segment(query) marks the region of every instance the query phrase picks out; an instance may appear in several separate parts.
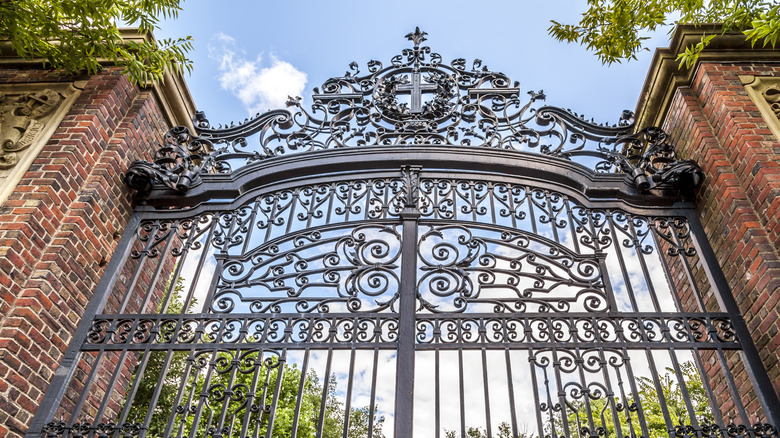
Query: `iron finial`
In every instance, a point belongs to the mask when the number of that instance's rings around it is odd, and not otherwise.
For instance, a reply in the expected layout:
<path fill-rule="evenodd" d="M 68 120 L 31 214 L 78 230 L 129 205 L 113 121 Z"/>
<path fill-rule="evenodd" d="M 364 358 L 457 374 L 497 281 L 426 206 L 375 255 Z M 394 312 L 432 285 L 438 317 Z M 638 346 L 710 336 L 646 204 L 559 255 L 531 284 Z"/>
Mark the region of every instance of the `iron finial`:
<path fill-rule="evenodd" d="M 417 26 L 414 32 L 406 35 L 405 37 L 409 40 L 414 42 L 414 47 L 419 49 L 419 45 L 426 40 L 425 35 L 427 35 L 427 32 L 421 31 Z"/>

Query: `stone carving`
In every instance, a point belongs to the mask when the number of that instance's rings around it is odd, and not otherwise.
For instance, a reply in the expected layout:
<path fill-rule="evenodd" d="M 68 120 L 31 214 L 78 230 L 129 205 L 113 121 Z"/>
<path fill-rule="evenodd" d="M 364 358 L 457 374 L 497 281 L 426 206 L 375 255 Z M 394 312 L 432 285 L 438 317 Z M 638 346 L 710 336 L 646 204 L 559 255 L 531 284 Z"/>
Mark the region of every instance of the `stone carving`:
<path fill-rule="evenodd" d="M 41 132 L 45 124 L 42 120 L 51 114 L 61 103 L 63 99 L 59 93 L 49 89 L 45 89 L 40 91 L 15 94 L 0 92 L 0 169 L 9 169 L 18 163 L 17 153 L 30 147 Z"/>
<path fill-rule="evenodd" d="M 748 95 L 759 111 L 767 126 L 772 132 L 776 138 L 780 141 L 780 77 L 770 76 L 738 75 Z"/>
<path fill-rule="evenodd" d="M 763 97 L 776 117 L 780 120 L 780 86 L 776 85 L 769 88 L 762 93 Z"/>

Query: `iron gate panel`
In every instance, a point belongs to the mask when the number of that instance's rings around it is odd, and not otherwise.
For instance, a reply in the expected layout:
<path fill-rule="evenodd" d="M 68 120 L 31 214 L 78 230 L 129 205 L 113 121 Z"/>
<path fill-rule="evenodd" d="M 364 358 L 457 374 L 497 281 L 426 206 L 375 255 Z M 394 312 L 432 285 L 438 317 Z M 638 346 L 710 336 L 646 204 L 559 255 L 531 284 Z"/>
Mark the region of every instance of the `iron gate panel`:
<path fill-rule="evenodd" d="M 407 37 L 414 43 L 386 67 L 373 60 L 366 75 L 354 72 L 325 82 L 310 115 L 294 100 L 293 111 L 271 111 L 237 126 L 214 128 L 199 114 L 197 135 L 179 127 L 171 131 L 155 162 L 134 162 L 127 183 L 139 190 L 139 205 L 30 429 L 30 436 L 272 436 L 417 437 L 776 436 L 778 404 L 750 338 L 686 195 L 702 176 L 695 162 L 677 160 L 662 130 L 631 132 L 630 115 L 618 126 L 597 126 L 558 108 L 532 106 L 545 95 L 535 91 L 524 105 L 516 84 L 476 62 L 470 71 L 460 59 L 447 66 L 422 43 L 426 34 L 418 30 Z M 408 105 L 398 103 L 402 93 L 412 94 Z M 255 151 L 246 138 L 259 135 Z"/>

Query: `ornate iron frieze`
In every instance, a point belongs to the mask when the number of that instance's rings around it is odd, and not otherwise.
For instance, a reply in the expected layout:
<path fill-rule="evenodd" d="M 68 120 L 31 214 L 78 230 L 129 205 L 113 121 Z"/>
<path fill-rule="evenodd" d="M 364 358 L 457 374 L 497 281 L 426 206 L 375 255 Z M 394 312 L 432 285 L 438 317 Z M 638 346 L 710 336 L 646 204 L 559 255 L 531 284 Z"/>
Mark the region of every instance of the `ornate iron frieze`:
<path fill-rule="evenodd" d="M 313 105 L 307 110 L 299 97 L 289 99 L 287 108 L 261 113 L 237 125 L 213 127 L 201 111 L 195 117 L 196 134 L 180 126 L 168 133 L 153 162 L 137 161 L 130 166 L 125 180 L 131 187 L 145 193 L 154 187 L 166 187 L 183 193 L 199 183 L 202 173 L 229 173 L 238 168 L 288 154 L 349 147 L 376 146 L 434 145 L 490 148 L 538 153 L 577 162 L 596 172 L 629 174 L 639 190 L 644 191 L 660 186 L 681 188 L 696 186 L 702 179 L 702 172 L 694 161 L 677 159 L 665 133 L 656 127 L 634 133 L 633 114 L 625 110 L 618 124 L 610 126 L 596 124 L 568 110 L 537 104 L 546 98 L 543 91 L 524 92 L 503 73 L 491 71 L 478 59 L 469 64 L 462 58 L 444 64 L 441 56 L 422 44 L 427 34 L 417 29 L 406 36 L 414 45 L 391 59 L 388 66 L 377 60 L 370 60 L 364 73 L 354 61 L 344 76 L 329 79 L 313 91 Z"/>
<path fill-rule="evenodd" d="M 728 316 L 724 314 L 673 313 L 622 314 L 618 316 L 597 312 L 573 314 L 498 314 L 494 313 L 464 314 L 454 318 L 450 315 L 418 315 L 416 341 L 421 347 L 451 344 L 494 344 L 501 349 L 506 342 L 530 346 L 549 347 L 559 343 L 575 344 L 579 346 L 640 345 L 662 349 L 672 345 L 694 344 L 698 347 L 740 348 Z M 93 322 L 83 349 L 88 350 L 124 348 L 141 350 L 161 347 L 187 349 L 195 345 L 221 344 L 225 349 L 261 343 L 281 347 L 292 342 L 330 346 L 334 348 L 351 348 L 351 344 L 388 344 L 398 340 L 398 315 L 376 314 L 369 315 L 341 314 L 251 314 L 226 315 L 144 315 L 131 318 L 126 315 L 104 315 Z"/>

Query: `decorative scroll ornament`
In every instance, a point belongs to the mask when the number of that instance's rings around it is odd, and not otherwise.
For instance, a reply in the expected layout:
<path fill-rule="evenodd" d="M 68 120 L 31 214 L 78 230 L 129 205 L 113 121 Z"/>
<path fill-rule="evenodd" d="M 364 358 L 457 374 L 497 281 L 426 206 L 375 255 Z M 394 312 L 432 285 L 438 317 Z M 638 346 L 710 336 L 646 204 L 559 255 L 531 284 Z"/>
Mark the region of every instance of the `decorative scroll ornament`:
<path fill-rule="evenodd" d="M 209 152 L 212 150 L 211 142 L 193 136 L 186 127 L 179 126 L 170 130 L 164 137 L 165 144 L 157 150 L 154 161 L 137 160 L 131 163 L 125 176 L 125 182 L 132 188 L 144 193 L 150 191 L 153 186 L 163 186 L 181 192 L 185 192 L 201 182 L 201 170 L 207 165 L 209 171 L 218 170 L 220 166 L 214 160 L 215 156 Z"/>
<path fill-rule="evenodd" d="M 12 167 L 18 162 L 17 153 L 29 148 L 35 139 L 44 128 L 44 124 L 41 120 L 53 112 L 62 101 L 62 97 L 55 91 L 46 89 L 41 91 L 24 93 L 16 96 L 9 94 L 0 93 L 0 169 L 7 169 Z"/>
<path fill-rule="evenodd" d="M 364 73 L 354 61 L 344 76 L 329 79 L 315 89 L 310 110 L 305 109 L 300 98 L 289 98 L 286 109 L 273 110 L 256 116 L 237 125 L 213 127 L 201 111 L 193 119 L 200 136 L 194 136 L 181 126 L 169 133 L 153 162 L 135 161 L 127 174 L 128 184 L 142 192 L 157 186 L 184 192 L 197 183 L 201 173 L 227 173 L 259 161 L 290 154 L 348 147 L 378 146 L 397 147 L 408 145 L 477 147 L 539 153 L 577 162 L 597 172 L 629 174 L 640 191 L 666 187 L 679 189 L 698 184 L 702 178 L 701 169 L 692 161 L 678 161 L 665 133 L 656 127 L 633 133 L 633 113 L 625 110 L 618 124 L 609 126 L 595 124 L 570 111 L 550 106 L 535 106 L 546 97 L 543 91 L 522 93 L 518 82 L 512 82 L 505 74 L 491 71 L 478 59 L 469 64 L 461 57 L 445 65 L 441 56 L 422 44 L 426 34 L 418 29 L 406 36 L 414 45 L 393 58 L 387 66 L 376 60 L 370 60 Z"/>

